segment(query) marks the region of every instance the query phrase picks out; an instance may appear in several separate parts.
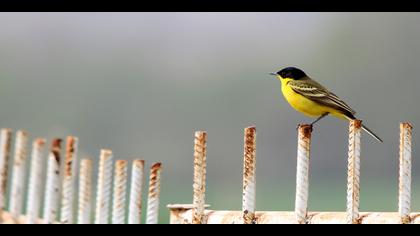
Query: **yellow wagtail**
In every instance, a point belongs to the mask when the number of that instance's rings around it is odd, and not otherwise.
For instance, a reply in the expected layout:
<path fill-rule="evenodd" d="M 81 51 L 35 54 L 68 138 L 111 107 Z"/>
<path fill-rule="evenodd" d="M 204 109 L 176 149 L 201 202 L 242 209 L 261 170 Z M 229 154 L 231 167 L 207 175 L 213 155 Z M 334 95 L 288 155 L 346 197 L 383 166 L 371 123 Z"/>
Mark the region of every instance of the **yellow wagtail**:
<path fill-rule="evenodd" d="M 296 110 L 310 117 L 319 117 L 310 125 L 313 125 L 324 117 L 330 114 L 341 119 L 353 120 L 357 118 L 354 117 L 355 111 L 351 108 L 337 96 L 315 81 L 308 76 L 300 69 L 293 67 L 287 67 L 276 73 L 271 73 L 271 75 L 275 75 L 281 82 L 282 92 L 288 103 Z M 361 125 L 363 129 L 377 140 L 383 142 L 379 137 L 364 125 Z"/>

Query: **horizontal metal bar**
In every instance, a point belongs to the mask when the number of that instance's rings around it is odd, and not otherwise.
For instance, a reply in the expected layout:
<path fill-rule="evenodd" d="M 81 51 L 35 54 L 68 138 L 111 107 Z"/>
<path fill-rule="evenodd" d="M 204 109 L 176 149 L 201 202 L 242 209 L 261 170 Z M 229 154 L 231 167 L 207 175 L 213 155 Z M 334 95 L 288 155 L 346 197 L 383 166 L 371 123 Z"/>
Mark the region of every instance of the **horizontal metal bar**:
<path fill-rule="evenodd" d="M 28 216 L 26 215 L 21 215 L 17 218 L 13 216 L 10 212 L 6 211 L 2 211 L 4 212 L 0 213 L 0 224 L 27 224 Z M 40 218 L 36 218 L 34 221 L 34 224 L 45 224 L 45 220 L 44 220 Z M 55 221 L 51 223 L 54 224 L 60 224 L 60 222 L 56 221 Z"/>
<path fill-rule="evenodd" d="M 256 224 L 298 224 L 295 214 L 295 212 L 275 211 L 256 211 Z M 401 219 L 398 212 L 359 212 L 360 224 L 401 224 Z M 205 214 L 207 217 L 207 224 L 243 224 L 243 215 L 242 211 L 223 211 L 205 210 Z M 307 217 L 307 224 L 346 224 L 347 212 L 308 212 Z M 192 209 L 188 209 L 187 206 L 177 205 L 180 208 L 174 208 L 170 205 L 170 224 L 190 224 L 192 221 Z M 420 212 L 410 214 L 411 223 L 416 224 L 420 224 Z"/>

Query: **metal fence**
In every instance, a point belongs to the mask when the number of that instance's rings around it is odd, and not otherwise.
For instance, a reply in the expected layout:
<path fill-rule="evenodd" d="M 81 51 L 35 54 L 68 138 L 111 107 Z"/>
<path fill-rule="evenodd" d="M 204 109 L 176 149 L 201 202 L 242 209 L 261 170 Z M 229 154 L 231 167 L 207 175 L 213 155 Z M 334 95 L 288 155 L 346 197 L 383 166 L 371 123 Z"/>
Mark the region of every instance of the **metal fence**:
<path fill-rule="evenodd" d="M 10 159 L 13 133 L 11 129 L 2 129 L 0 136 L 0 223 L 9 224 L 53 224 L 57 223 L 66 224 L 88 224 L 92 223 L 103 224 L 111 223 L 116 224 L 137 224 L 141 223 L 142 207 L 142 192 L 144 179 L 144 160 L 133 160 L 131 170 L 131 181 L 128 180 L 129 163 L 124 160 L 114 160 L 112 151 L 104 149 L 100 151 L 98 175 L 97 179 L 95 209 L 93 197 L 93 161 L 89 159 L 78 159 L 78 138 L 69 136 L 66 141 L 64 161 L 62 158 L 62 140 L 58 138 L 51 140 L 49 151 L 46 156 L 46 140 L 41 138 L 34 139 L 30 159 L 27 154 L 28 133 L 24 131 L 16 131 L 13 160 Z M 156 163 L 151 166 L 146 224 L 158 223 L 161 163 Z M 26 178 L 28 187 L 26 192 L 25 186 Z M 6 205 L 7 199 L 9 199 L 8 208 Z M 126 188 L 130 181 L 130 188 Z M 26 213 L 22 212 L 26 207 Z"/>
<path fill-rule="evenodd" d="M 242 211 L 222 211 L 208 210 L 209 205 L 205 205 L 206 169 L 206 133 L 201 131 L 195 133 L 193 195 L 193 204 L 174 204 L 168 205 L 170 212 L 170 223 L 175 224 L 282 224 L 305 224 L 336 223 L 351 224 L 420 223 L 420 213 L 410 213 L 411 197 L 411 154 L 412 126 L 408 123 L 400 123 L 399 181 L 399 191 L 398 212 L 359 212 L 360 180 L 360 156 L 361 120 L 350 121 L 349 128 L 347 199 L 347 212 L 308 212 L 308 195 L 311 139 L 312 127 L 308 125 L 300 125 L 298 129 L 297 162 L 295 208 L 293 212 L 266 211 L 257 213 L 255 204 L 256 188 L 256 127 L 245 128 L 244 137 L 243 197 L 242 202 Z"/>
<path fill-rule="evenodd" d="M 47 140 L 37 137 L 32 144 L 31 158 L 27 157 L 28 134 L 24 131 L 16 131 L 13 163 L 9 164 L 12 142 L 12 130 L 3 128 L 0 139 L 0 223 L 50 224 L 55 223 L 70 224 L 74 223 L 83 224 L 95 223 L 102 224 L 112 223 L 117 224 L 140 224 L 142 212 L 142 191 L 144 183 L 144 168 L 145 164 L 143 160 L 133 160 L 131 167 L 131 177 L 129 181 L 129 163 L 124 160 L 114 160 L 112 151 L 103 148 L 100 152 L 96 191 L 96 199 L 93 199 L 93 161 L 89 159 L 78 159 L 78 137 L 67 137 L 64 163 L 61 159 L 62 139 L 52 139 L 48 155 L 44 157 Z M 169 204 L 170 224 L 275 224 L 279 223 L 296 224 L 336 223 L 358 224 L 381 223 L 420 223 L 420 213 L 410 213 L 411 199 L 411 156 L 412 126 L 408 123 L 400 123 L 399 182 L 399 191 L 398 212 L 359 212 L 360 180 L 360 156 L 361 120 L 350 121 L 349 130 L 347 196 L 347 212 L 308 212 L 308 196 L 311 136 L 312 130 L 311 125 L 300 125 L 298 130 L 295 210 L 292 212 L 256 211 L 256 127 L 247 127 L 244 132 L 244 150 L 242 211 L 221 211 L 209 210 L 209 205 L 205 205 L 206 175 L 206 148 L 207 134 L 203 131 L 196 131 L 194 141 L 194 161 L 193 204 Z M 146 224 L 158 224 L 160 187 L 162 163 L 154 163 L 150 169 Z M 27 163 L 29 167 L 28 187 L 26 192 L 25 187 Z M 6 207 L 6 198 L 9 197 L 9 207 Z M 22 213 L 25 206 L 26 212 Z M 43 185 L 45 179 L 45 191 Z"/>

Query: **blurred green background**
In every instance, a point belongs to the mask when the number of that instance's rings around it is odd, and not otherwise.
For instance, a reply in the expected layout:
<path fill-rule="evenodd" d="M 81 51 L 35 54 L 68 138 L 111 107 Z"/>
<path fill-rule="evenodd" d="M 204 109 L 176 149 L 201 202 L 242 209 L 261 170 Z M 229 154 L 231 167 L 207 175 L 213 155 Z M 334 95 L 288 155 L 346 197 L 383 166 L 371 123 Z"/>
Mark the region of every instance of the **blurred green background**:
<path fill-rule="evenodd" d="M 419 102 L 420 98 L 420 15 L 416 13 L 0 13 L 0 126 L 27 130 L 34 137 L 54 138 L 75 135 L 80 139 L 80 158 L 91 157 L 97 162 L 100 148 L 112 148 L 116 159 L 145 158 L 148 169 L 155 160 L 163 162 L 160 221 L 168 222 L 167 203 L 192 203 L 193 153 L 193 133 L 197 130 L 208 131 L 207 200 L 212 209 L 241 210 L 242 177 L 243 129 L 251 125 L 257 126 L 257 210 L 294 210 L 296 155 L 296 127 L 298 123 L 312 121 L 292 109 L 283 99 L 278 81 L 268 74 L 287 66 L 297 66 L 340 96 L 358 112 L 358 116 L 385 141 L 381 144 L 363 134 L 361 176 L 361 211 L 397 211 L 399 121 L 410 121 L 414 125 L 413 168 L 413 211 L 420 211 L 420 165 L 416 158 L 418 138 L 416 127 L 420 120 Z M 329 116 L 316 125 L 313 135 L 310 181 L 309 211 L 345 211 L 347 155 L 347 123 Z"/>

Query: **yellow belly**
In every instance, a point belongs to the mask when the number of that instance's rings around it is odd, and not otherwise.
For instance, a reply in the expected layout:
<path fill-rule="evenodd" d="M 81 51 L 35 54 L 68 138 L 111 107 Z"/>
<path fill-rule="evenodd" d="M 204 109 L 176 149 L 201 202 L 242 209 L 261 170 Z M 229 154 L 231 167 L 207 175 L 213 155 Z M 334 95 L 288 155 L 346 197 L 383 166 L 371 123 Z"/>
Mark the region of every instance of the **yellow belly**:
<path fill-rule="evenodd" d="M 282 92 L 285 98 L 290 105 L 296 110 L 308 116 L 313 117 L 318 117 L 326 113 L 333 115 L 339 118 L 345 119 L 345 117 L 338 111 L 329 107 L 319 104 L 293 91 L 292 87 L 287 86 L 287 79 L 282 79 Z"/>

